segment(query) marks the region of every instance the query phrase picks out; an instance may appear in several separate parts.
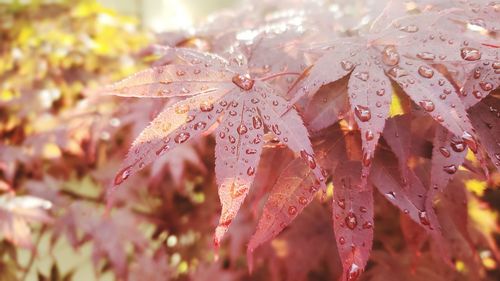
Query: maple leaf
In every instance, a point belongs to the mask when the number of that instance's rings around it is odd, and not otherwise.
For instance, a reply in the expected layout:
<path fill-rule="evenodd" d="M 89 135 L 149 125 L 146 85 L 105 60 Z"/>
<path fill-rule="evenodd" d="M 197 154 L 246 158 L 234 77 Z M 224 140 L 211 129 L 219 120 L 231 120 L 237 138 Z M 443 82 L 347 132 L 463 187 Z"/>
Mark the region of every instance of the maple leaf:
<path fill-rule="evenodd" d="M 480 138 L 482 146 L 486 151 L 497 170 L 500 170 L 500 125 L 498 121 L 500 117 L 500 97 L 492 95 L 475 106 L 470 111 L 471 120 Z"/>
<path fill-rule="evenodd" d="M 185 63 L 155 67 L 138 73 L 111 86 L 107 92 L 121 96 L 146 97 L 189 97 L 167 108 L 156 117 L 134 142 L 120 172 L 116 176 L 114 184 L 119 185 L 131 175 L 143 168 L 157 157 L 169 151 L 215 126 L 216 142 L 216 175 L 222 207 L 222 212 L 216 232 L 214 241 L 217 246 L 244 200 L 253 182 L 264 143 L 264 134 L 271 133 L 281 142 L 300 155 L 313 171 L 319 184 L 324 180 L 320 169 L 316 162 L 307 131 L 299 115 L 294 109 L 287 111 L 289 106 L 280 91 L 266 82 L 272 75 L 268 77 L 254 78 L 244 62 L 251 63 L 243 58 L 237 58 L 235 63 L 215 55 L 187 49 L 174 49 L 174 54 Z"/>
<path fill-rule="evenodd" d="M 433 66 L 437 59 L 444 61 L 475 62 L 493 51 L 473 41 L 457 41 L 459 38 L 436 31 L 427 26 L 422 26 L 422 22 L 435 22 L 431 19 L 441 14 L 428 14 L 404 17 L 394 20 L 379 33 L 374 30 L 358 38 L 337 39 L 332 42 L 319 44 L 316 49 L 323 54 L 314 64 L 304 72 L 302 80 L 297 83 L 291 104 L 305 95 L 316 93 L 321 86 L 348 76 L 348 95 L 350 106 L 361 132 L 363 151 L 363 174 L 367 175 L 378 140 L 389 114 L 392 90 L 391 81 L 397 83 L 409 97 L 434 119 L 448 130 L 458 136 L 470 137 L 471 146 L 476 140 L 464 107 L 453 84 Z M 401 43 L 404 39 L 409 42 Z"/>
<path fill-rule="evenodd" d="M 440 253 L 445 261 L 449 262 L 450 260 L 447 247 L 440 230 L 441 228 L 438 220 L 432 205 L 432 201 L 426 199 L 427 190 L 417 175 L 411 170 L 406 171 L 408 177 L 403 182 L 400 176 L 395 172 L 396 168 L 393 166 L 396 161 L 388 161 L 392 156 L 385 153 L 383 157 L 376 157 L 374 163 L 373 170 L 370 176 L 370 181 L 389 202 L 397 207 L 406 215 L 423 228 L 438 244 Z"/>
<path fill-rule="evenodd" d="M 297 217 L 304 209 L 313 200 L 317 190 L 316 178 L 310 167 L 298 159 L 294 159 L 284 169 L 275 183 L 265 204 L 255 232 L 248 245 L 247 252 L 247 259 L 251 271 L 253 264 L 252 253 L 258 246 L 275 237 Z M 340 128 L 336 125 L 323 136 L 326 141 L 316 144 L 317 149 L 320 153 L 317 158 L 322 167 L 328 167 L 333 172 L 340 162 L 346 159 L 344 135 Z"/>
<path fill-rule="evenodd" d="M 361 274 L 369 258 L 371 250 L 373 238 L 373 196 L 371 183 L 367 189 L 360 190 L 358 185 L 361 184 L 361 175 L 355 171 L 361 171 L 361 163 L 352 161 L 341 164 L 335 171 L 336 177 L 333 178 L 334 188 L 333 213 L 333 225 L 339 253 L 342 261 L 343 273 L 341 280 L 356 280 Z"/>
<path fill-rule="evenodd" d="M 52 203 L 37 197 L 31 196 L 15 196 L 11 194 L 7 194 L 0 196 L 0 234 L 6 239 L 16 245 L 27 248 L 32 248 L 33 246 L 31 239 L 31 232 L 29 224 L 38 222 L 45 223 L 50 223 L 53 221 L 46 211 L 51 208 Z"/>

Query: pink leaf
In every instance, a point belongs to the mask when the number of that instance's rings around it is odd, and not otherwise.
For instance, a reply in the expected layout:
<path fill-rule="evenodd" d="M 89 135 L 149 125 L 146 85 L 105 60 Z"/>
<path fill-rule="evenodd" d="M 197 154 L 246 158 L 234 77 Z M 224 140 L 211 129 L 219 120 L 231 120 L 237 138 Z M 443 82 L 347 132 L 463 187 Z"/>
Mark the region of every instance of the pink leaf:
<path fill-rule="evenodd" d="M 357 162 L 347 162 L 340 166 L 336 170 L 336 175 L 333 179 L 334 189 L 333 212 L 333 225 L 339 253 L 342 261 L 343 271 L 342 280 L 356 280 L 364 269 L 368 260 L 371 250 L 373 238 L 373 199 L 372 186 L 368 184 L 368 188 L 360 191 L 359 187 L 361 175 L 355 171 L 361 171 L 361 163 Z"/>

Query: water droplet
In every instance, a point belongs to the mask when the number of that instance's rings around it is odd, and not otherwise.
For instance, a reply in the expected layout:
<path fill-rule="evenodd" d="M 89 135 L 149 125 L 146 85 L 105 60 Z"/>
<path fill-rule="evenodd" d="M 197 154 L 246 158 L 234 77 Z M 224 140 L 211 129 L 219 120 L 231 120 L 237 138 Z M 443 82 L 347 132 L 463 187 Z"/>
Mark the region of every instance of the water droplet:
<path fill-rule="evenodd" d="M 209 112 L 213 110 L 214 106 L 212 103 L 206 101 L 200 104 L 200 110 L 203 112 Z"/>
<path fill-rule="evenodd" d="M 464 141 L 469 147 L 472 151 L 472 152 L 477 153 L 478 149 L 477 141 L 475 139 L 469 132 L 465 131 L 462 135 L 462 138 Z"/>
<path fill-rule="evenodd" d="M 294 206 L 289 206 L 288 210 L 288 214 L 291 216 L 293 216 L 297 214 L 297 208 Z"/>
<path fill-rule="evenodd" d="M 434 111 L 435 107 L 434 103 L 432 101 L 428 100 L 423 100 L 419 102 L 419 104 L 425 111 L 430 112 Z"/>
<path fill-rule="evenodd" d="M 194 125 L 194 129 L 197 130 L 201 130 L 205 129 L 206 125 L 206 123 L 202 121 L 199 122 Z"/>
<path fill-rule="evenodd" d="M 299 204 L 304 205 L 305 205 L 309 202 L 308 201 L 305 197 L 300 196 L 298 200 Z"/>
<path fill-rule="evenodd" d="M 374 139 L 374 135 L 372 131 L 371 130 L 367 130 L 365 134 L 366 139 L 369 141 L 373 140 Z"/>
<path fill-rule="evenodd" d="M 430 221 L 429 220 L 426 212 L 424 211 L 419 211 L 419 219 L 422 225 L 426 225 L 426 226 L 430 225 Z"/>
<path fill-rule="evenodd" d="M 425 66 L 420 66 L 418 69 L 418 71 L 419 75 L 425 78 L 432 78 L 434 74 L 434 72 L 431 67 Z"/>
<path fill-rule="evenodd" d="M 253 167 L 249 167 L 247 170 L 247 175 L 250 176 L 251 176 L 255 174 L 255 168 Z"/>
<path fill-rule="evenodd" d="M 339 199 L 341 200 L 337 200 L 337 203 L 340 208 L 345 209 L 345 199 Z"/>
<path fill-rule="evenodd" d="M 346 242 L 344 237 L 340 237 L 339 239 L 339 243 L 342 245 L 346 244 L 344 243 Z"/>
<path fill-rule="evenodd" d="M 395 66 L 388 71 L 388 75 L 396 79 L 396 78 L 400 78 L 408 75 L 408 72 L 400 67 L 399 66 Z"/>
<path fill-rule="evenodd" d="M 246 91 L 248 91 L 252 89 L 255 82 L 256 81 L 252 79 L 248 76 L 250 75 L 245 75 L 237 74 L 239 75 L 235 75 L 232 79 L 232 82 L 240 88 Z"/>
<path fill-rule="evenodd" d="M 392 191 L 391 191 L 387 193 L 386 194 L 386 195 L 389 199 L 394 200 L 396 199 L 396 193 Z"/>
<path fill-rule="evenodd" d="M 366 208 L 362 206 L 358 209 L 363 213 L 366 213 L 367 212 L 367 208 Z"/>
<path fill-rule="evenodd" d="M 417 57 L 424 60 L 434 60 L 436 56 L 432 53 L 428 52 L 422 52 L 417 54 Z"/>
<path fill-rule="evenodd" d="M 246 154 L 250 154 L 248 155 L 252 154 L 256 154 L 257 152 L 257 150 L 255 149 L 246 149 Z"/>
<path fill-rule="evenodd" d="M 237 129 L 238 134 L 243 135 L 248 132 L 248 131 L 247 127 L 243 124 L 241 124 Z"/>
<path fill-rule="evenodd" d="M 170 145 L 163 145 L 162 147 L 155 152 L 157 156 L 163 155 L 166 151 L 168 151 L 170 147 L 168 146 Z"/>
<path fill-rule="evenodd" d="M 475 61 L 480 59 L 481 58 L 481 54 L 480 51 L 474 48 L 469 47 L 465 47 L 461 49 L 461 56 L 464 60 L 471 61 Z"/>
<path fill-rule="evenodd" d="M 317 165 L 316 164 L 314 157 L 310 154 L 304 150 L 301 150 L 300 153 L 301 158 L 307 163 L 310 169 L 315 169 Z"/>
<path fill-rule="evenodd" d="M 119 185 L 124 181 L 131 175 L 131 171 L 132 165 L 127 167 L 126 167 L 116 174 L 114 181 L 114 185 Z"/>
<path fill-rule="evenodd" d="M 494 88 L 493 87 L 492 83 L 488 82 L 481 81 L 480 83 L 479 81 L 479 86 L 485 91 L 490 91 Z"/>
<path fill-rule="evenodd" d="M 364 152 L 362 162 L 362 164 L 366 167 L 370 166 L 372 161 L 371 159 L 372 157 L 370 152 L 368 151 L 366 152 Z"/>
<path fill-rule="evenodd" d="M 353 263 L 349 268 L 347 271 L 347 281 L 355 281 L 358 279 L 361 274 L 361 268 L 357 265 Z"/>
<path fill-rule="evenodd" d="M 230 143 L 234 144 L 236 141 L 235 137 L 230 135 L 228 138 L 230 142 Z"/>
<path fill-rule="evenodd" d="M 393 66 L 398 64 L 400 59 L 399 55 L 394 46 L 386 46 L 383 51 L 382 54 L 382 62 L 387 65 L 389 66 Z"/>
<path fill-rule="evenodd" d="M 200 69 L 196 69 L 192 72 L 195 74 L 200 74 L 201 72 L 201 70 Z"/>
<path fill-rule="evenodd" d="M 277 135 L 281 135 L 281 132 L 278 125 L 276 124 L 275 124 L 271 126 L 272 131 Z"/>
<path fill-rule="evenodd" d="M 355 115 L 363 122 L 366 122 L 370 120 L 371 118 L 371 112 L 369 108 L 364 106 L 358 105 L 354 107 L 355 111 Z"/>
<path fill-rule="evenodd" d="M 462 152 L 464 151 L 466 147 L 464 142 L 460 140 L 452 140 L 450 144 L 451 148 L 456 152 Z"/>
<path fill-rule="evenodd" d="M 341 65 L 344 70 L 346 71 L 350 71 L 354 68 L 354 64 L 353 63 L 349 61 L 343 60 L 342 62 L 341 60 Z"/>
<path fill-rule="evenodd" d="M 385 89 L 379 89 L 381 90 L 377 90 L 376 93 L 378 96 L 384 96 L 385 94 Z"/>
<path fill-rule="evenodd" d="M 345 219 L 345 223 L 348 228 L 352 230 L 357 227 L 357 218 L 355 214 L 351 212 L 349 212 Z"/>
<path fill-rule="evenodd" d="M 443 169 L 446 173 L 451 174 L 452 174 L 456 173 L 457 169 L 458 168 L 454 165 L 447 165 L 449 166 L 444 166 Z"/>
<path fill-rule="evenodd" d="M 451 153 L 450 152 L 447 148 L 443 147 L 440 147 L 439 150 L 442 155 L 447 158 L 450 157 Z"/>
<path fill-rule="evenodd" d="M 367 81 L 369 78 L 369 73 L 367 72 L 356 72 L 352 75 L 357 78 L 363 81 Z"/>
<path fill-rule="evenodd" d="M 186 142 L 189 139 L 190 135 L 190 134 L 186 132 L 182 132 L 177 135 L 176 136 L 174 139 L 175 142 L 179 144 Z"/>
<path fill-rule="evenodd" d="M 373 226 L 374 225 L 370 222 L 365 222 L 362 227 L 364 229 L 371 229 Z"/>
<path fill-rule="evenodd" d="M 410 25 L 402 27 L 401 26 L 400 30 L 408 33 L 414 33 L 418 31 L 420 29 L 415 25 Z"/>
<path fill-rule="evenodd" d="M 177 76 L 184 76 L 186 74 L 185 71 L 181 70 L 177 70 L 176 72 Z"/>

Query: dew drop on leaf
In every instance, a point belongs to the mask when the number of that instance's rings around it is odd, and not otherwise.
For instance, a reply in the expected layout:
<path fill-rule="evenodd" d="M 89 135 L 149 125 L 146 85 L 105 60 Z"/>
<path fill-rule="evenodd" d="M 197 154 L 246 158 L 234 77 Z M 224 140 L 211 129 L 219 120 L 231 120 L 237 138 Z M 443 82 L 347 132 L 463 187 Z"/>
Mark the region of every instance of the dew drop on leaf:
<path fill-rule="evenodd" d="M 431 67 L 425 66 L 420 66 L 418 69 L 418 71 L 419 75 L 425 78 L 432 78 L 434 74 L 434 72 Z"/>
<path fill-rule="evenodd" d="M 121 170 L 115 177 L 114 181 L 114 185 L 119 185 L 129 177 L 131 173 L 131 170 L 132 166 L 128 166 Z"/>
<path fill-rule="evenodd" d="M 419 219 L 421 224 L 424 225 L 430 225 L 430 221 L 429 220 L 426 212 L 424 211 L 419 211 Z"/>
<path fill-rule="evenodd" d="M 340 208 L 345 209 L 345 199 L 339 199 L 341 200 L 337 200 L 337 203 Z"/>
<path fill-rule="evenodd" d="M 458 168 L 454 165 L 447 165 L 449 166 L 444 166 L 443 169 L 446 173 L 451 174 L 452 174 L 456 173 L 457 169 Z"/>
<path fill-rule="evenodd" d="M 357 224 L 357 218 L 355 214 L 351 212 L 349 212 L 345 219 L 345 223 L 348 228 L 352 230 L 356 228 Z"/>
<path fill-rule="evenodd" d="M 396 199 L 396 195 L 395 192 L 391 191 L 387 193 L 386 194 L 386 195 L 389 199 L 394 200 Z"/>
<path fill-rule="evenodd" d="M 382 62 L 387 65 L 389 66 L 393 66 L 398 64 L 400 59 L 395 47 L 393 46 L 388 46 L 386 47 L 385 47 L 382 53 Z"/>
<path fill-rule="evenodd" d="M 479 81 L 479 86 L 485 91 L 489 91 L 493 90 L 493 84 L 489 82 L 487 82 L 481 81 L 480 83 Z"/>
<path fill-rule="evenodd" d="M 371 112 L 369 108 L 364 106 L 358 105 L 356 106 L 355 107 L 355 114 L 358 118 L 360 121 L 365 122 L 369 121 L 371 118 Z"/>
<path fill-rule="evenodd" d="M 201 130 L 205 129 L 206 125 L 206 123 L 202 121 L 199 122 L 198 122 L 194 125 L 194 129 L 197 130 Z"/>
<path fill-rule="evenodd" d="M 289 206 L 288 210 L 288 214 L 291 216 L 293 216 L 297 214 L 297 208 L 294 206 Z"/>
<path fill-rule="evenodd" d="M 237 86 L 242 89 L 246 91 L 248 91 L 252 89 L 255 82 L 255 81 L 248 76 L 249 75 L 245 75 L 237 74 L 239 75 L 235 75 L 232 79 L 232 82 Z"/>
<path fill-rule="evenodd" d="M 384 96 L 385 94 L 385 89 L 379 89 L 381 90 L 377 90 L 376 93 L 378 96 Z"/>
<path fill-rule="evenodd" d="M 248 131 L 247 127 L 243 124 L 241 124 L 237 129 L 237 131 L 239 135 L 243 135 L 248 132 Z"/>
<path fill-rule="evenodd" d="M 466 131 L 462 134 L 462 138 L 466 144 L 474 153 L 477 153 L 478 147 L 477 142 L 475 139 L 469 132 Z"/>
<path fill-rule="evenodd" d="M 447 148 L 443 147 L 440 147 L 439 150 L 442 155 L 447 158 L 450 157 L 451 153 L 450 152 Z"/>
<path fill-rule="evenodd" d="M 473 96 L 478 99 L 481 99 L 482 97 L 482 93 L 479 91 L 476 90 L 472 92 Z"/>
<path fill-rule="evenodd" d="M 373 226 L 374 225 L 370 222 L 365 222 L 362 227 L 364 229 L 371 229 Z"/>
<path fill-rule="evenodd" d="M 398 78 L 403 77 L 408 75 L 408 72 L 400 67 L 399 66 L 395 66 L 388 71 L 388 75 L 389 75 L 394 78 Z"/>
<path fill-rule="evenodd" d="M 277 124 L 273 124 L 275 125 L 271 125 L 273 126 L 271 127 L 273 132 L 277 135 L 281 135 L 281 132 L 278 125 Z"/>
<path fill-rule="evenodd" d="M 417 57 L 424 60 L 434 60 L 436 56 L 432 53 L 428 52 L 421 52 L 417 54 Z"/>
<path fill-rule="evenodd" d="M 419 104 L 425 111 L 430 112 L 434 111 L 435 107 L 434 103 L 432 101 L 428 100 L 423 100 L 419 102 Z"/>
<path fill-rule="evenodd" d="M 255 174 L 255 168 L 253 167 L 249 167 L 247 170 L 247 175 L 250 176 L 251 176 Z"/>
<path fill-rule="evenodd" d="M 169 145 L 163 145 L 161 148 L 156 151 L 156 155 L 159 156 L 165 153 L 170 148 Z"/>
<path fill-rule="evenodd" d="M 299 204 L 304 205 L 305 205 L 309 202 L 308 201 L 305 197 L 300 196 L 298 200 Z"/>
<path fill-rule="evenodd" d="M 177 76 L 184 76 L 186 74 L 185 71 L 181 70 L 177 70 L 176 72 Z"/>
<path fill-rule="evenodd" d="M 300 153 L 301 158 L 307 163 L 310 169 L 315 169 L 317 165 L 316 166 L 316 162 L 313 156 L 305 151 L 306 150 L 301 150 Z"/>
<path fill-rule="evenodd" d="M 466 147 L 464 142 L 459 140 L 452 140 L 450 144 L 451 148 L 456 152 L 460 152 L 464 151 Z"/>
<path fill-rule="evenodd" d="M 365 134 L 366 139 L 369 141 L 373 140 L 374 139 L 374 135 L 372 131 L 371 130 L 367 130 Z"/>
<path fill-rule="evenodd" d="M 356 72 L 355 74 L 354 72 L 354 77 L 355 77 L 363 81 L 367 81 L 369 78 L 369 73 L 367 72 Z"/>
<path fill-rule="evenodd" d="M 353 63 L 349 61 L 343 60 L 342 62 L 341 60 L 341 65 L 344 70 L 346 71 L 350 71 L 354 68 L 354 64 Z"/>
<path fill-rule="evenodd" d="M 349 268 L 347 272 L 347 281 L 356 281 L 359 277 L 361 273 L 361 270 L 359 266 L 353 263 Z"/>
<path fill-rule="evenodd" d="M 257 150 L 253 149 L 246 149 L 246 154 L 252 155 L 250 154 L 256 154 L 257 152 Z"/>
<path fill-rule="evenodd" d="M 186 142 L 189 139 L 190 135 L 190 134 L 186 132 L 183 132 L 179 133 L 179 134 L 175 136 L 174 141 L 179 144 Z"/>
<path fill-rule="evenodd" d="M 419 28 L 415 25 L 406 25 L 408 26 L 401 27 L 400 30 L 408 33 L 413 33 L 418 32 Z"/>
<path fill-rule="evenodd" d="M 346 244 L 344 243 L 346 242 L 344 237 L 340 237 L 339 239 L 339 243 L 342 245 Z"/>
<path fill-rule="evenodd" d="M 463 47 L 460 52 L 461 56 L 464 60 L 471 61 L 476 61 L 480 59 L 481 58 L 481 54 L 480 51 L 474 48 L 468 47 Z"/>

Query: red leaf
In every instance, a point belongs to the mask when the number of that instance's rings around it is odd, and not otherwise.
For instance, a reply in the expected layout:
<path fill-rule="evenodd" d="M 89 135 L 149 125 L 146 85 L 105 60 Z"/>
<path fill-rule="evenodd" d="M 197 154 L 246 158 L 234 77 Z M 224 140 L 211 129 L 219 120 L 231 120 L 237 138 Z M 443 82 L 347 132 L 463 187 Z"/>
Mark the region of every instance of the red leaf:
<path fill-rule="evenodd" d="M 347 162 L 337 168 L 333 179 L 334 187 L 333 214 L 333 225 L 339 253 L 342 261 L 343 271 L 342 280 L 356 280 L 363 270 L 366 265 L 371 251 L 373 236 L 373 198 L 372 187 L 369 183 L 367 190 L 360 190 L 359 187 L 361 176 L 361 164 L 358 162 Z"/>
<path fill-rule="evenodd" d="M 497 169 L 500 170 L 500 121 L 499 123 L 500 115 L 500 99 L 495 96 L 490 96 L 475 106 L 470 110 L 472 122 L 480 138 L 481 144 L 486 151 L 492 162 Z"/>
<path fill-rule="evenodd" d="M 272 190 L 270 195 L 266 202 L 255 233 L 248 244 L 247 255 L 250 270 L 251 272 L 253 266 L 252 257 L 253 251 L 260 245 L 273 238 L 292 222 L 313 199 L 318 187 L 316 183 L 316 179 L 311 170 L 303 161 L 295 159 L 288 165 L 278 179 Z"/>

